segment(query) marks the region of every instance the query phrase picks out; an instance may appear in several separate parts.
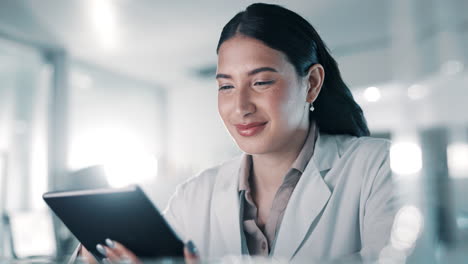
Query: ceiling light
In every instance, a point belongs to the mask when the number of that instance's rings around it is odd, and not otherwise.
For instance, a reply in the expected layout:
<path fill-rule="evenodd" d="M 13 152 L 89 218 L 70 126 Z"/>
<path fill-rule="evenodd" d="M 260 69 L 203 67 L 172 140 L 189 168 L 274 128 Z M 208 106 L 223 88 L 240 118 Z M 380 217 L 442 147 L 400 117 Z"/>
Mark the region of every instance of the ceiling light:
<path fill-rule="evenodd" d="M 390 164 L 392 171 L 400 175 L 410 175 L 414 174 L 418 172 L 422 169 L 422 152 L 420 147 L 418 144 L 410 142 L 401 142 L 392 144 L 390 151 Z"/>
<path fill-rule="evenodd" d="M 423 228 L 423 216 L 420 210 L 416 206 L 408 205 L 401 208 L 396 215 L 392 229 L 391 238 L 391 243 L 394 248 L 401 250 L 407 250 L 413 248 Z"/>
<path fill-rule="evenodd" d="M 116 12 L 115 7 L 111 0 L 94 0 L 89 3 L 92 3 L 91 8 L 91 19 L 96 36 L 99 41 L 104 48 L 109 49 L 115 49 L 117 44 L 116 33 L 117 33 Z"/>
<path fill-rule="evenodd" d="M 447 149 L 448 163 L 450 173 L 451 177 L 458 178 L 463 178 L 468 177 L 468 143 L 455 142 L 457 143 L 450 144 Z"/>
<path fill-rule="evenodd" d="M 379 89 L 376 87 L 368 87 L 364 92 L 364 96 L 367 101 L 370 102 L 375 102 L 379 101 L 381 97 L 381 93 Z"/>

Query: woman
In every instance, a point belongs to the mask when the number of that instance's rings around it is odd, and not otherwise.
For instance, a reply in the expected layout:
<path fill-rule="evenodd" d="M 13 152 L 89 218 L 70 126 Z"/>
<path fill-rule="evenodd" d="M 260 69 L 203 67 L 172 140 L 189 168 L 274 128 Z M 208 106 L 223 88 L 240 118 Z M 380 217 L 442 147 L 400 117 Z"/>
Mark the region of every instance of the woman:
<path fill-rule="evenodd" d="M 183 240 L 190 241 L 186 255 L 188 259 L 218 258 L 228 255 L 257 255 L 292 261 L 343 257 L 355 255 L 376 257 L 387 242 L 395 212 L 388 153 L 389 141 L 371 138 L 363 114 L 340 75 L 337 65 L 318 34 L 307 21 L 295 13 L 277 5 L 253 4 L 232 18 L 223 29 L 217 48 L 218 58 L 217 78 L 218 86 L 218 111 L 227 129 L 239 147 L 245 154 L 221 165 L 207 170 L 178 187 L 165 212 L 166 218 Z M 138 261 L 134 255 L 119 244 L 115 248 L 99 245 L 106 257 L 115 260 L 124 255 Z M 115 245 L 112 240 L 107 245 Z"/>

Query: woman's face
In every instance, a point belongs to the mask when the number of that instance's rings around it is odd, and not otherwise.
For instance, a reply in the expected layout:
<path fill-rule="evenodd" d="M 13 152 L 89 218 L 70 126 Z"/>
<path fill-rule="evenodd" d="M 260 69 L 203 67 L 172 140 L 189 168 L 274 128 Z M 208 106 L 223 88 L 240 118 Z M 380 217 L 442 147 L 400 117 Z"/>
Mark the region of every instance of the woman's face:
<path fill-rule="evenodd" d="M 287 59 L 286 55 L 265 45 L 261 42 L 253 38 L 238 35 L 224 42 L 220 47 L 218 54 L 218 65 L 216 78 L 218 83 L 218 107 L 219 113 L 227 129 L 238 145 L 245 152 L 251 154 L 263 154 L 288 151 L 295 140 L 304 140 L 304 136 L 309 128 L 309 105 L 306 101 L 308 85 L 306 79 L 298 77 L 294 67 Z"/>

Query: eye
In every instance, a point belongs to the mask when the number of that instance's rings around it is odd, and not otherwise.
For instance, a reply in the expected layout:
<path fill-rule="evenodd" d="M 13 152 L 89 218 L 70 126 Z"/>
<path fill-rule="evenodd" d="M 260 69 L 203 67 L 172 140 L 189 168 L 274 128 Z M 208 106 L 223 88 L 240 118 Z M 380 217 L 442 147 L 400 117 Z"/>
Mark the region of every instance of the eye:
<path fill-rule="evenodd" d="M 231 85 L 223 85 L 219 87 L 219 90 L 225 90 L 233 88 L 233 86 Z"/>
<path fill-rule="evenodd" d="M 263 85 L 269 85 L 274 83 L 274 81 L 258 81 L 254 83 L 254 86 Z"/>

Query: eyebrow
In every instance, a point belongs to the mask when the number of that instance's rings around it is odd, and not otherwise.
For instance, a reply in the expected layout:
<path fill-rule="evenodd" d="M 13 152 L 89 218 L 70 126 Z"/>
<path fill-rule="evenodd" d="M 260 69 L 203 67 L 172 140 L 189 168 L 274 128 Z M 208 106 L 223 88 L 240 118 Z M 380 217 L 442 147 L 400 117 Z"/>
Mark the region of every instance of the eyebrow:
<path fill-rule="evenodd" d="M 270 67 L 261 67 L 256 69 L 255 69 L 249 72 L 248 71 L 248 76 L 251 76 L 261 72 L 266 72 L 264 71 L 273 72 L 279 72 L 275 69 Z M 216 73 L 216 79 L 222 78 L 227 79 L 232 79 L 232 76 L 227 74 L 218 73 L 217 75 Z"/>

